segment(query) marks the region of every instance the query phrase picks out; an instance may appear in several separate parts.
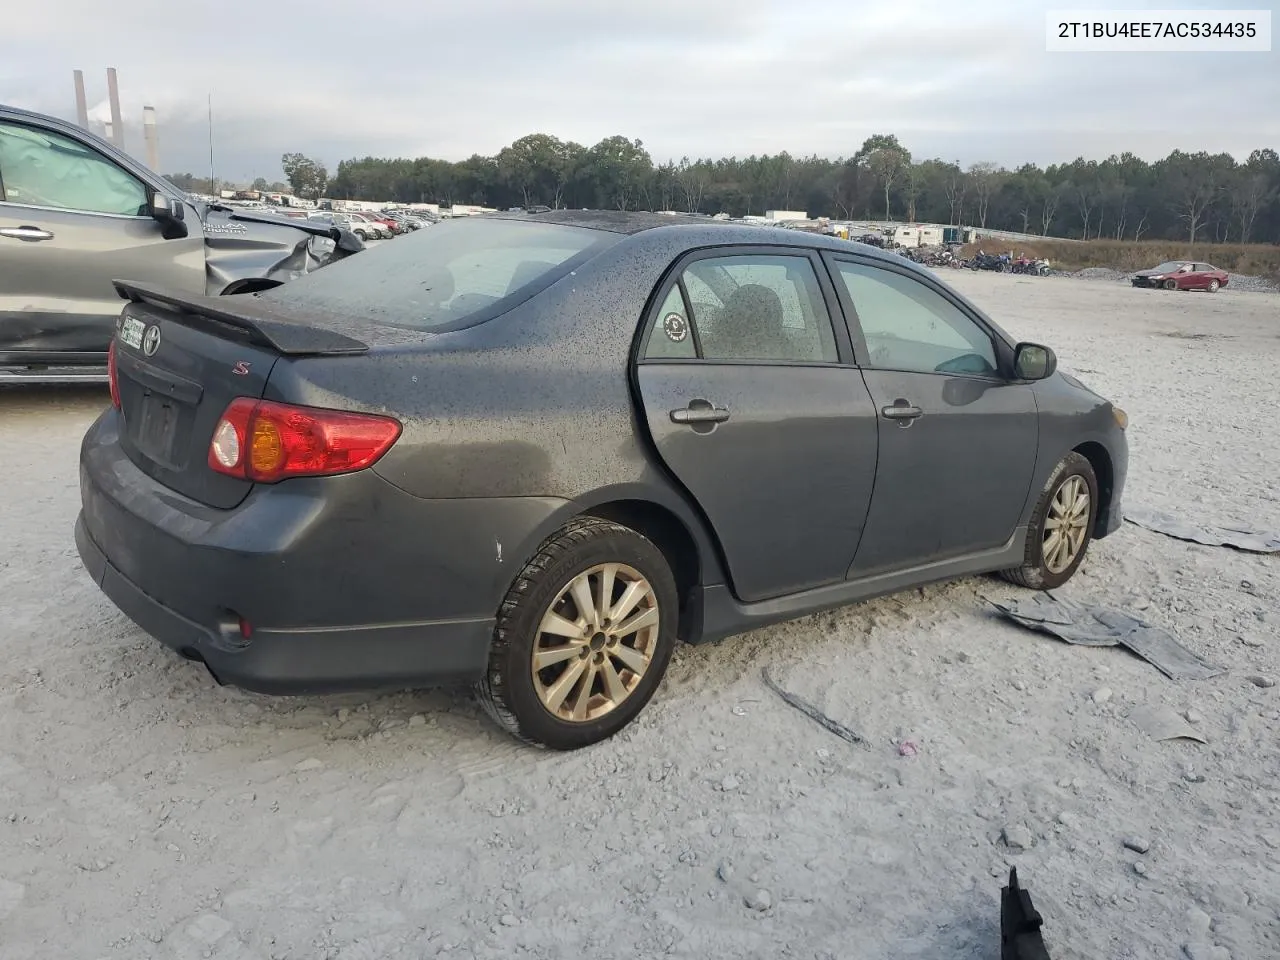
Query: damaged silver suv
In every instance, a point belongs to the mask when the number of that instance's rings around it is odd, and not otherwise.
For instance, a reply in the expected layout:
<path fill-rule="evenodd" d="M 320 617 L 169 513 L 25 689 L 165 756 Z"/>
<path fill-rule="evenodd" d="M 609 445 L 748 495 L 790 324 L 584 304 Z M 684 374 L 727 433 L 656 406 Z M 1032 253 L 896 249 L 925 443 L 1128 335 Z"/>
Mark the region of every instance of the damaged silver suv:
<path fill-rule="evenodd" d="M 122 304 L 111 282 L 116 279 L 134 280 L 192 294 L 222 295 L 266 290 L 365 248 L 354 234 L 335 225 L 198 202 L 112 144 L 78 126 L 62 120 L 0 105 L 0 378 L 79 379 L 93 368 L 105 368 L 107 351 Z"/>

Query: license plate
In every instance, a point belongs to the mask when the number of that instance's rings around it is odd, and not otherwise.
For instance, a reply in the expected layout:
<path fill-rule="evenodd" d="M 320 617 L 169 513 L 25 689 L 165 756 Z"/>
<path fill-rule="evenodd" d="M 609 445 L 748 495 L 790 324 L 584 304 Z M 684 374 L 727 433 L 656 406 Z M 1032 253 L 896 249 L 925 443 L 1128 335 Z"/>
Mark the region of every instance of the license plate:
<path fill-rule="evenodd" d="M 178 415 L 178 411 L 174 403 L 160 396 L 150 395 L 143 398 L 136 436 L 136 443 L 140 451 L 151 458 L 169 464 L 172 460 L 172 450 Z"/>
<path fill-rule="evenodd" d="M 136 318 L 128 317 L 123 320 L 120 332 L 120 340 L 134 349 L 141 349 L 143 335 L 145 328 L 145 324 Z"/>

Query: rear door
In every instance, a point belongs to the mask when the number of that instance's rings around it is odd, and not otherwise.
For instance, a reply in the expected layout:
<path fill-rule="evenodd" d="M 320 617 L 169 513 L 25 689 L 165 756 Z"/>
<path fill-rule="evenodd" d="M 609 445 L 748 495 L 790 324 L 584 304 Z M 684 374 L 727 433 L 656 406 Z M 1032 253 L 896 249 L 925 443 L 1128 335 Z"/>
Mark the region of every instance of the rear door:
<path fill-rule="evenodd" d="M 876 470 L 876 414 L 842 326 L 833 327 L 834 292 L 816 256 L 798 249 L 757 247 L 704 250 L 681 261 L 660 289 L 647 322 L 635 375 L 649 432 L 665 465 L 701 508 L 724 550 L 734 593 L 744 601 L 758 601 L 842 580 L 861 539 Z"/>
<path fill-rule="evenodd" d="M 994 333 L 945 288 L 906 268 L 842 254 L 829 256 L 831 271 L 846 311 L 867 384 L 879 417 L 879 464 L 867 526 L 849 576 L 859 578 L 974 553 L 1004 544 L 1015 530 L 1030 490 L 1036 460 L 1039 430 L 1036 400 L 1030 386 L 1002 378 Z"/>

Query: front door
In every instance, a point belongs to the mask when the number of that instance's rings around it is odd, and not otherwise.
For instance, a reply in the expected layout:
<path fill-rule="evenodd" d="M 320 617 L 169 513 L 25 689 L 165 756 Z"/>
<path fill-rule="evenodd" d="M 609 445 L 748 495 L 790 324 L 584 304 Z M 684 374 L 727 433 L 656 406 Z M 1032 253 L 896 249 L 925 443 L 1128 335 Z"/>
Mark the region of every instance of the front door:
<path fill-rule="evenodd" d="M 197 217 L 188 218 L 189 237 L 165 241 L 159 224 L 147 214 L 147 186 L 86 142 L 35 125 L 0 119 L 0 364 L 102 361 L 123 304 L 111 285 L 114 278 L 145 281 L 185 292 L 205 292 L 204 242 Z"/>
<path fill-rule="evenodd" d="M 834 293 L 818 261 L 806 252 L 785 248 L 702 252 L 685 263 L 666 284 L 648 321 L 636 376 L 649 432 L 663 462 L 703 512 L 723 550 L 733 591 L 740 600 L 756 601 L 842 581 L 861 539 L 876 471 L 877 414 L 852 356 L 846 332 L 833 327 Z"/>
<path fill-rule="evenodd" d="M 866 341 L 865 379 L 879 416 L 879 467 L 863 540 L 849 573 L 852 579 L 900 570 L 998 547 L 1013 535 L 1030 491 L 1037 453 L 1038 417 L 1031 386 L 1002 378 L 993 335 L 963 304 L 914 272 L 866 260 L 840 257 L 830 261 L 855 336 Z"/>

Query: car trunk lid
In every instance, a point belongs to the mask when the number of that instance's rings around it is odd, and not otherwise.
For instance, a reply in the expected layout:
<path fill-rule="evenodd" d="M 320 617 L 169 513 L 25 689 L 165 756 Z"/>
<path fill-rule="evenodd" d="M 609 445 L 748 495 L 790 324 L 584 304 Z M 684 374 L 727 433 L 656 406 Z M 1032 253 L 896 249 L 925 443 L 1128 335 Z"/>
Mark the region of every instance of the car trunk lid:
<path fill-rule="evenodd" d="M 238 397 L 262 398 L 273 366 L 284 356 L 354 355 L 368 351 L 366 344 L 329 329 L 322 329 L 241 296 L 219 298 L 179 294 L 144 285 L 116 281 L 117 291 L 129 301 L 118 320 L 114 343 L 116 380 L 122 421 L 121 446 L 137 467 L 178 493 L 213 507 L 230 509 L 244 500 L 254 483 L 215 471 L 208 464 L 209 445 L 219 420 L 230 403 Z"/>

